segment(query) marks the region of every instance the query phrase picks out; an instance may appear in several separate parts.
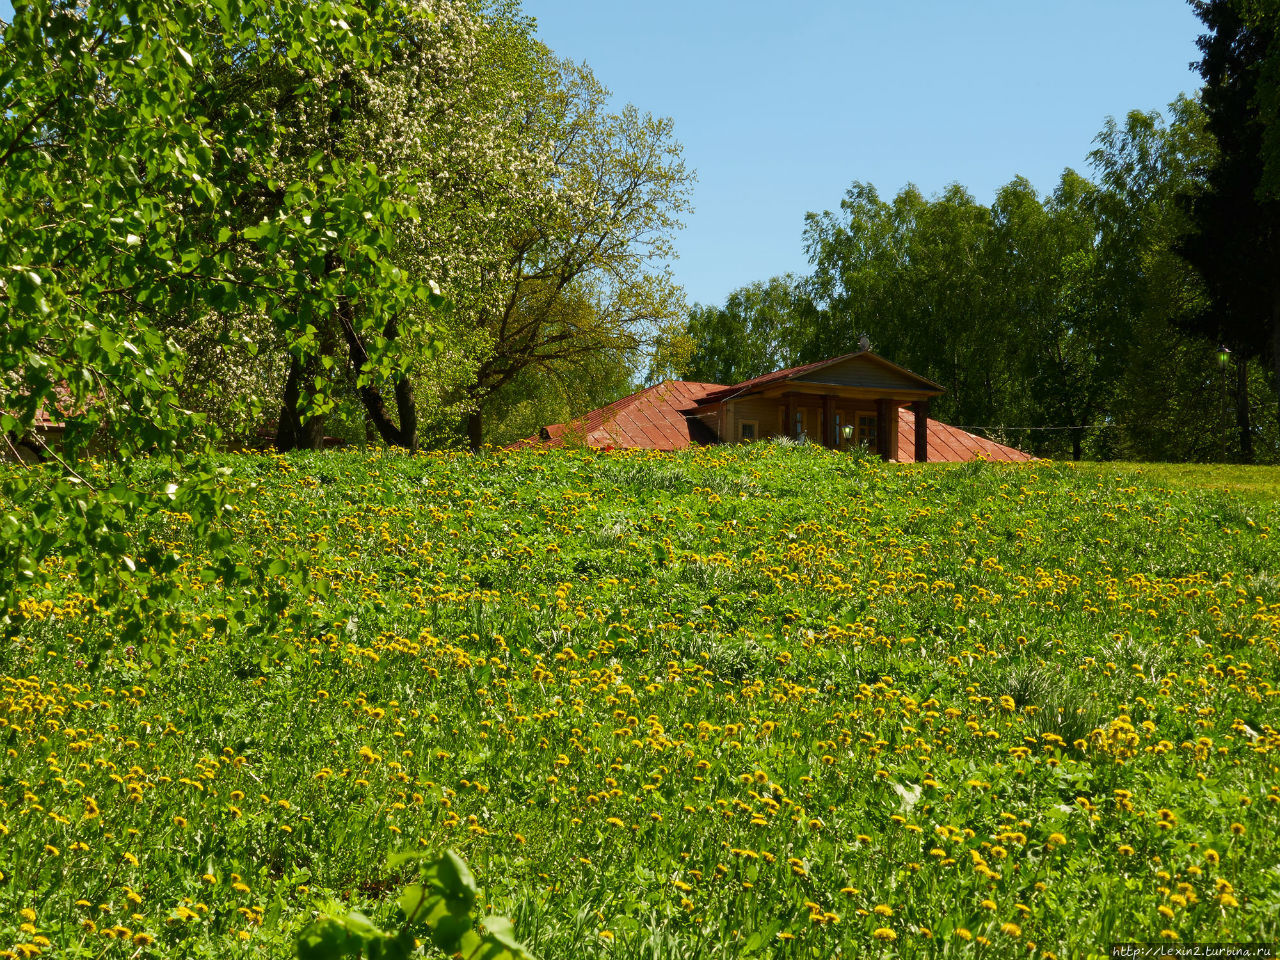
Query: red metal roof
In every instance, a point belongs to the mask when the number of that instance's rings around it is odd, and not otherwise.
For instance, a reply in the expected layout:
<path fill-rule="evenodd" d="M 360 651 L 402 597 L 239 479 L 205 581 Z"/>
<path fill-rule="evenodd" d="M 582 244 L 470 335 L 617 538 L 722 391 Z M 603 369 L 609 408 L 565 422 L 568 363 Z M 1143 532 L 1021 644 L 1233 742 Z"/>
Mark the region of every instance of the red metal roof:
<path fill-rule="evenodd" d="M 544 428 L 540 436 L 528 438 L 519 445 L 559 446 L 575 441 L 596 448 L 638 448 L 670 451 L 719 442 L 716 433 L 701 419 L 699 405 L 728 389 L 724 385 L 675 381 L 666 381 L 592 412 L 569 424 L 555 424 Z M 1021 461 L 1033 459 L 1027 454 L 931 419 L 928 423 L 928 462 L 959 462 L 982 458 L 1001 461 Z M 909 408 L 901 408 L 899 418 L 897 461 L 914 462 L 914 415 Z"/>
<path fill-rule="evenodd" d="M 927 426 L 928 462 L 964 462 L 982 457 L 988 460 L 1016 462 L 1034 459 L 1031 455 L 945 424 L 930 418 Z M 915 462 L 914 446 L 915 414 L 908 408 L 901 408 L 899 412 L 898 447 L 895 459 L 901 462 Z"/>
<path fill-rule="evenodd" d="M 559 446 L 576 441 L 590 446 L 671 450 L 683 449 L 693 444 L 716 443 L 715 431 L 702 424 L 694 408 L 701 399 L 713 391 L 723 389 L 722 385 L 680 381 L 665 381 L 589 413 L 570 424 L 553 424 L 544 428 L 540 437 L 530 437 L 525 443 Z"/>

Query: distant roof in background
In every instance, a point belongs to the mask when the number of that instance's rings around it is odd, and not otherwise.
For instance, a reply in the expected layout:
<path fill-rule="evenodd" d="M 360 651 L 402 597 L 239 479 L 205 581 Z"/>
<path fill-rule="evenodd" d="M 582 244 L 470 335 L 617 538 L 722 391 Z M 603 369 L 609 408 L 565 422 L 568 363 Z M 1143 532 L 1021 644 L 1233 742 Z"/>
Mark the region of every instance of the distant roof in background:
<path fill-rule="evenodd" d="M 702 422 L 699 405 L 737 389 L 718 384 L 666 381 L 591 412 L 569 424 L 556 424 L 543 428 L 540 435 L 523 440 L 518 446 L 563 446 L 567 440 L 598 448 L 635 448 L 672 451 L 717 442 L 716 433 Z M 1034 459 L 1029 454 L 930 419 L 928 423 L 928 462 L 963 462 L 981 457 L 995 461 L 1023 461 Z M 895 459 L 904 462 L 914 461 L 914 415 L 907 407 L 899 411 L 898 448 Z M 804 367 L 778 373 L 792 373 L 809 369 Z M 786 378 L 769 375 L 773 380 Z"/>

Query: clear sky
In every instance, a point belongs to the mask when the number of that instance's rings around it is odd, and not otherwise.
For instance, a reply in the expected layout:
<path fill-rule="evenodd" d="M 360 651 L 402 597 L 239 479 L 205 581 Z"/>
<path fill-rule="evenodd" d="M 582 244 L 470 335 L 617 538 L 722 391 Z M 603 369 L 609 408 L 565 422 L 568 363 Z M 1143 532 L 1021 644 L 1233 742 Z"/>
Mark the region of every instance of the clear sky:
<path fill-rule="evenodd" d="M 524 10 L 538 19 L 539 37 L 561 56 L 587 62 L 618 100 L 675 120 L 676 134 L 699 178 L 674 270 L 692 302 L 719 303 L 735 288 L 776 274 L 809 270 L 802 243 L 804 213 L 836 208 L 852 180 L 870 182 L 889 197 L 910 181 L 930 195 L 957 181 L 985 204 L 1015 175 L 1025 175 L 1042 193 L 1051 190 L 1068 165 L 1086 173 L 1086 157 L 1107 116 L 1163 108 L 1180 93 L 1198 90 L 1198 77 L 1189 68 L 1201 26 L 1183 0 L 804 0 L 764 3 L 757 0 L 524 0 Z"/>
<path fill-rule="evenodd" d="M 1120 117 L 1132 109 L 1162 109 L 1180 93 L 1193 93 L 1200 84 L 1190 67 L 1201 26 L 1183 0 L 795 0 L 785 3 L 754 0 L 523 0 L 525 10 L 538 20 L 539 37 L 561 56 L 587 62 L 619 101 L 675 120 L 676 134 L 699 178 L 674 270 L 692 302 L 720 303 L 734 288 L 781 273 L 809 270 L 801 242 L 805 212 L 836 208 L 852 180 L 871 182 L 887 197 L 911 181 L 929 195 L 959 181 L 985 204 L 1015 175 L 1025 175 L 1042 193 L 1052 189 L 1065 166 L 1087 172 L 1085 158 L 1107 115 Z M 0 0 L 0 18 L 10 16 L 9 0 Z"/>

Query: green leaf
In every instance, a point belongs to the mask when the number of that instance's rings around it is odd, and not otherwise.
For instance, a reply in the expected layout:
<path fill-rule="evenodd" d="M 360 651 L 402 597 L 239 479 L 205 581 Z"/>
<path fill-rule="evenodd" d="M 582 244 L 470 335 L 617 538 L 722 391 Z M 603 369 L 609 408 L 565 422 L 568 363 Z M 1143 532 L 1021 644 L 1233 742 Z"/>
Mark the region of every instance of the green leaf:
<path fill-rule="evenodd" d="M 465 901 L 468 909 L 474 905 L 478 892 L 478 888 L 470 869 L 457 853 L 449 849 L 437 862 L 438 866 L 436 878 L 446 896 Z"/>
<path fill-rule="evenodd" d="M 405 888 L 400 895 L 398 903 L 407 920 L 411 921 L 419 918 L 426 910 L 429 896 L 425 888 L 417 883 Z"/>

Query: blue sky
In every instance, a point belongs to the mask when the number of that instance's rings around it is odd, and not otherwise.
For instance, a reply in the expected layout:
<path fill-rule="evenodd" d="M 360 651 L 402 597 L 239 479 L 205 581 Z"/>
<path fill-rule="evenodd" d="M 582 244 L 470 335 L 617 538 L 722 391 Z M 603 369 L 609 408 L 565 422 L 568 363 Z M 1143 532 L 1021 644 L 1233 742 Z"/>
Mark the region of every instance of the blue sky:
<path fill-rule="evenodd" d="M 1046 193 L 1068 165 L 1086 173 L 1086 156 L 1107 115 L 1121 117 L 1131 109 L 1162 109 L 1181 92 L 1192 93 L 1200 86 L 1190 67 L 1201 25 L 1183 0 L 795 0 L 787 5 L 746 0 L 651 0 L 643 4 L 600 0 L 524 0 L 525 11 L 538 19 L 539 37 L 561 56 L 587 61 L 619 101 L 675 119 L 676 133 L 698 175 L 693 212 L 676 243 L 682 257 L 672 266 L 692 302 L 719 303 L 738 286 L 789 271 L 808 272 L 801 241 L 805 211 L 835 209 L 852 180 L 868 181 L 889 197 L 910 181 L 930 195 L 957 181 L 969 188 L 979 202 L 990 203 L 999 187 L 1020 173 Z"/>
<path fill-rule="evenodd" d="M 750 0 L 524 0 L 525 11 L 537 18 L 540 38 L 560 55 L 588 63 L 621 103 L 673 118 L 689 164 L 698 171 L 693 213 L 676 241 L 681 258 L 672 265 L 691 302 L 719 303 L 739 285 L 809 268 L 802 247 L 803 216 L 809 210 L 835 209 L 852 180 L 868 181 L 889 197 L 910 181 L 930 195 L 957 181 L 985 203 L 1012 177 L 1024 174 L 1041 192 L 1051 190 L 1067 165 L 1086 172 L 1085 158 L 1107 115 L 1122 116 L 1131 109 L 1162 109 L 1181 92 L 1192 93 L 1200 84 L 1189 66 L 1200 24 L 1183 0 L 796 0 L 787 5 Z M 12 6 L 0 0 L 0 16 L 8 17 Z"/>

